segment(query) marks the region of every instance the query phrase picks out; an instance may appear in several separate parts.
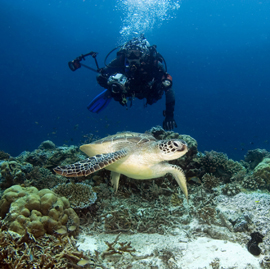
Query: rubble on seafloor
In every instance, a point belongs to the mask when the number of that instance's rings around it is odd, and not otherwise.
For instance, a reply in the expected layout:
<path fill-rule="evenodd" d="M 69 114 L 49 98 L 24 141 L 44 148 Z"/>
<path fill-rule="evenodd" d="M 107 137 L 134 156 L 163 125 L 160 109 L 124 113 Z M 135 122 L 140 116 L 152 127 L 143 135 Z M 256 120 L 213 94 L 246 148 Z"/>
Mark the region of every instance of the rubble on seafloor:
<path fill-rule="evenodd" d="M 157 139 L 180 138 L 186 141 L 190 149 L 186 155 L 179 159 L 171 162 L 182 167 L 187 177 L 189 196 L 189 202 L 185 199 L 177 184 L 170 175 L 152 180 L 136 180 L 121 176 L 119 189 L 116 195 L 110 184 L 110 173 L 104 169 L 87 177 L 68 179 L 54 174 L 52 170 L 55 166 L 75 162 L 86 157 L 76 146 L 64 147 L 57 147 L 50 141 L 45 141 L 34 152 L 24 152 L 17 157 L 1 152 L 0 157 L 1 219 L 0 244 L 0 268 L 158 268 L 186 269 L 207 268 L 270 268 L 270 193 L 270 153 L 263 149 L 255 149 L 247 153 L 244 160 L 237 162 L 228 158 L 226 154 L 213 151 L 199 152 L 196 140 L 188 135 L 180 135 L 174 132 L 166 132 L 159 126 L 150 130 Z M 252 233 L 260 233 L 263 239 L 259 242 L 260 254 L 254 255 L 248 251 L 247 246 Z"/>

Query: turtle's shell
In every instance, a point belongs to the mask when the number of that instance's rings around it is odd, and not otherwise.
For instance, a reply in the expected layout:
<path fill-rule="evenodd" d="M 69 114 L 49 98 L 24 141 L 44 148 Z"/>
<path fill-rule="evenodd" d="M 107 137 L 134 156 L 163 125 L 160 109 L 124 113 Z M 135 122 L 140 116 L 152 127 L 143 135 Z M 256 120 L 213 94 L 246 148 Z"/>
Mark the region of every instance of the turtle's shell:
<path fill-rule="evenodd" d="M 89 144 L 87 144 L 83 145 L 79 148 L 90 157 L 92 157 L 96 155 L 101 154 L 109 153 L 117 151 L 123 148 L 126 148 L 131 151 L 131 152 L 139 147 L 143 146 L 147 146 L 146 144 L 149 142 L 153 142 L 157 141 L 150 133 L 146 133 L 142 134 L 143 133 L 129 132 L 121 132 L 114 135 L 108 136 L 99 140 L 93 142 Z"/>

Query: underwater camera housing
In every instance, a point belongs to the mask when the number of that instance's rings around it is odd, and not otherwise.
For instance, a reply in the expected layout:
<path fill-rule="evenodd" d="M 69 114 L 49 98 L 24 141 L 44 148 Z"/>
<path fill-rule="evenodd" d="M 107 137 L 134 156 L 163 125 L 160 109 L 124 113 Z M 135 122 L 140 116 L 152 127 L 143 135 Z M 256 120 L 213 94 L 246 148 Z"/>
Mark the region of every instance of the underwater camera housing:
<path fill-rule="evenodd" d="M 128 80 L 126 76 L 120 73 L 116 73 L 118 74 L 112 75 L 108 78 L 108 82 L 107 83 L 111 92 L 116 94 L 121 92 L 122 93 L 126 92 L 126 83 Z"/>

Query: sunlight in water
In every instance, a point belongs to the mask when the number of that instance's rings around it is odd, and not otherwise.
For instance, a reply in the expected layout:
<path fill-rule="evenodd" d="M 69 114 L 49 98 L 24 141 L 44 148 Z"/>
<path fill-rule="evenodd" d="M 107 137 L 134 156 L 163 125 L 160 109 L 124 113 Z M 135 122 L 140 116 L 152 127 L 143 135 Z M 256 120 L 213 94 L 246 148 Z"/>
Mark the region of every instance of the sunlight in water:
<path fill-rule="evenodd" d="M 120 31 L 123 41 L 125 41 L 133 37 L 142 33 L 146 33 L 150 31 L 155 27 L 159 27 L 163 21 L 168 20 L 176 16 L 176 10 L 180 8 L 181 0 L 117 0 L 116 10 L 120 11 L 122 14 L 122 26 Z"/>

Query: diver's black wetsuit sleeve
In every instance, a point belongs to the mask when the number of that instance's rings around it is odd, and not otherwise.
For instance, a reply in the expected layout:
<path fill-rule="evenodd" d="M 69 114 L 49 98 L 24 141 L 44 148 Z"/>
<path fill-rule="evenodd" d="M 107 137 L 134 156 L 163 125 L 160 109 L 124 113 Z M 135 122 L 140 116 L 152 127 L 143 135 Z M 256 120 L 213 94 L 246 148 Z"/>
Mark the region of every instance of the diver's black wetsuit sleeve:
<path fill-rule="evenodd" d="M 169 89 L 165 91 L 166 99 L 166 105 L 165 118 L 163 122 L 163 128 L 166 130 L 172 130 L 177 127 L 177 125 L 174 119 L 174 112 L 175 100 L 175 96 L 174 91 L 172 87 L 169 88 Z"/>
<path fill-rule="evenodd" d="M 102 68 L 101 74 L 109 76 L 115 73 L 124 73 L 124 62 L 121 56 L 119 56 L 110 62 L 106 67 Z"/>
<path fill-rule="evenodd" d="M 166 91 L 165 90 L 166 102 L 166 116 L 168 116 L 173 117 L 174 115 L 175 99 L 175 94 L 173 89 L 172 87 L 170 88 Z"/>

